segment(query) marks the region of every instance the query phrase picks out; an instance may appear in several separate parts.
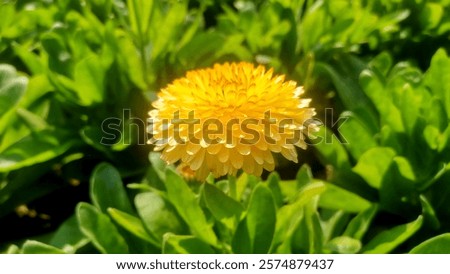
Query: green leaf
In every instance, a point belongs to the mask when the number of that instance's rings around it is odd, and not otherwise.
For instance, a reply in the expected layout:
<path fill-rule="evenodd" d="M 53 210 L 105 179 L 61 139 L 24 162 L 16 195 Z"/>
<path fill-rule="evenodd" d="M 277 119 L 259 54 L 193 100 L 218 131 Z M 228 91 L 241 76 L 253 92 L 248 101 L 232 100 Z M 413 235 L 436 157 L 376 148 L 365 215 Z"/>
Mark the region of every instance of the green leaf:
<path fill-rule="evenodd" d="M 154 1 L 152 0 L 127 0 L 127 6 L 129 10 L 129 17 L 131 28 L 135 34 L 140 36 L 140 39 L 144 39 L 147 35 L 151 22 L 151 17 L 153 9 Z"/>
<path fill-rule="evenodd" d="M 274 198 L 269 188 L 262 184 L 259 184 L 253 191 L 248 207 L 246 219 L 249 235 L 252 245 L 252 253 L 267 253 L 271 245 L 274 233 L 276 221 L 276 211 Z"/>
<path fill-rule="evenodd" d="M 9 110 L 15 107 L 24 94 L 27 87 L 28 81 L 27 77 L 18 76 L 14 67 L 9 65 L 0 64 L 0 118 Z"/>
<path fill-rule="evenodd" d="M 166 175 L 165 176 L 165 171 L 167 167 L 167 164 L 162 160 L 161 159 L 161 154 L 156 152 L 150 152 L 149 155 L 149 160 L 152 165 L 151 167 L 158 176 L 160 180 L 165 181 Z"/>
<path fill-rule="evenodd" d="M 79 249 L 86 245 L 89 241 L 81 232 L 77 221 L 76 216 L 73 215 L 62 224 L 57 230 L 53 236 L 50 242 L 51 245 L 61 249 L 67 253 L 75 253 Z"/>
<path fill-rule="evenodd" d="M 412 249 L 409 253 L 412 254 L 449 254 L 450 252 L 450 233 L 445 233 L 440 235 L 439 235 L 426 240 Z"/>
<path fill-rule="evenodd" d="M 445 13 L 444 9 L 443 4 L 437 3 L 426 3 L 424 7 L 422 8 L 419 16 L 419 20 L 421 25 L 423 29 L 428 30 L 432 29 L 437 27 L 441 21 L 443 16 Z"/>
<path fill-rule="evenodd" d="M 160 246 L 161 244 L 148 234 L 146 230 L 142 221 L 138 218 L 125 212 L 119 210 L 114 208 L 108 208 L 108 212 L 111 217 L 116 223 L 129 232 L 140 239 L 150 243 L 156 246 Z"/>
<path fill-rule="evenodd" d="M 364 91 L 373 103 L 378 111 L 382 124 L 387 124 L 397 132 L 404 132 L 404 127 L 400 110 L 394 105 L 392 92 L 386 88 L 384 83 L 384 79 L 380 79 L 380 77 L 370 70 L 364 70 L 360 76 L 360 84 Z"/>
<path fill-rule="evenodd" d="M 419 196 L 422 207 L 422 214 L 424 217 L 424 227 L 428 226 L 429 227 L 434 230 L 438 230 L 439 229 L 441 225 L 439 220 L 433 207 L 428 200 L 425 195 L 423 195 L 423 194 Z"/>
<path fill-rule="evenodd" d="M 304 217 L 304 207 L 308 204 L 313 202 L 326 188 L 324 183 L 320 182 L 314 182 L 305 186 L 295 195 L 295 199 L 291 203 L 280 208 L 277 213 L 277 220 L 273 243 L 273 246 L 277 248 L 277 252 L 284 253 L 292 253 L 291 246 L 292 237 L 297 228 L 298 228 Z"/>
<path fill-rule="evenodd" d="M 362 251 L 363 253 L 378 254 L 384 254 L 388 253 L 392 251 L 397 247 L 404 242 L 413 235 L 419 230 L 423 222 L 423 218 L 424 217 L 420 216 L 414 221 L 406 224 L 400 225 L 380 233 L 376 236 L 368 243 L 364 246 Z"/>
<path fill-rule="evenodd" d="M 400 156 L 396 156 L 390 165 L 388 170 L 382 181 L 382 184 L 379 191 L 380 195 L 379 199 L 381 208 L 390 212 L 411 218 L 415 217 L 415 211 L 410 209 L 418 206 L 416 190 L 416 180 L 411 166 L 406 158 Z"/>
<path fill-rule="evenodd" d="M 22 108 L 17 108 L 16 113 L 31 130 L 36 131 L 43 130 L 49 127 L 48 123 L 43 118 L 36 114 L 26 109 Z"/>
<path fill-rule="evenodd" d="M 348 236 L 354 239 L 361 240 L 363 240 L 362 239 L 369 228 L 372 221 L 378 211 L 378 206 L 376 205 L 372 205 L 372 206 L 356 215 L 349 223 L 346 229 L 343 234 L 344 236 Z"/>
<path fill-rule="evenodd" d="M 250 195 L 250 191 L 247 191 L 250 189 L 260 181 L 260 178 L 257 177 L 253 175 L 249 175 L 245 173 L 241 173 L 243 174 L 237 178 L 236 183 L 236 200 L 239 201 L 248 201 L 248 196 Z"/>
<path fill-rule="evenodd" d="M 386 147 L 375 147 L 365 152 L 359 159 L 358 163 L 353 169 L 353 171 L 361 176 L 371 186 L 378 189 L 380 188 L 383 178 L 388 170 L 391 163 L 396 153 L 393 149 Z"/>
<path fill-rule="evenodd" d="M 70 139 L 69 133 L 55 129 L 50 130 L 45 130 L 34 133 L 20 140 L 4 150 L 4 151 L 0 153 L 0 172 L 6 172 L 29 166 L 47 161 L 63 154 L 72 147 L 76 145 L 79 141 L 74 139 Z"/>
<path fill-rule="evenodd" d="M 119 233 L 117 229 L 107 215 L 102 213 L 95 207 L 86 203 L 82 202 L 77 205 L 76 212 L 78 222 L 80 229 L 85 236 L 90 239 L 96 248 L 101 252 L 105 254 L 119 254 L 128 253 L 128 246 L 124 239 Z"/>
<path fill-rule="evenodd" d="M 431 61 L 430 67 L 428 71 L 426 72 L 424 81 L 426 86 L 428 87 L 434 95 L 441 99 L 445 107 L 447 115 L 447 118 L 450 118 L 450 93 L 447 91 L 450 90 L 450 59 L 444 49 L 439 49 L 434 55 Z"/>
<path fill-rule="evenodd" d="M 6 249 L 7 250 L 1 253 L 2 254 L 20 254 L 21 250 L 20 249 L 17 245 L 12 244 Z"/>
<path fill-rule="evenodd" d="M 392 66 L 392 61 L 393 63 L 392 57 L 389 53 L 384 51 L 378 55 L 370 61 L 369 66 L 374 69 L 377 69 L 383 76 L 387 76 Z"/>
<path fill-rule="evenodd" d="M 43 73 L 44 69 L 44 67 L 43 63 L 39 58 L 37 54 L 32 51 L 25 45 L 19 44 L 13 41 L 12 46 L 12 47 L 15 53 L 27 67 L 30 72 L 34 75 L 37 75 Z"/>
<path fill-rule="evenodd" d="M 170 201 L 175 207 L 180 215 L 188 225 L 190 228 L 192 233 L 200 239 L 212 245 L 217 245 L 217 238 L 210 224 L 209 225 L 204 214 L 195 195 L 182 178 L 171 169 L 167 169 L 166 174 L 166 184 L 167 194 Z"/>
<path fill-rule="evenodd" d="M 241 204 L 227 195 L 216 187 L 210 184 L 205 183 L 203 189 L 204 197 L 207 208 L 211 211 L 212 214 L 217 220 L 222 221 L 231 229 L 234 228 L 234 221 L 239 219 L 244 210 Z"/>
<path fill-rule="evenodd" d="M 300 189 L 311 183 L 312 183 L 313 177 L 311 169 L 307 164 L 303 164 L 297 173 L 296 176 L 296 180 L 298 189 Z"/>
<path fill-rule="evenodd" d="M 248 230 L 246 219 L 245 217 L 238 225 L 238 226 L 233 236 L 232 243 L 232 247 L 233 253 L 238 254 L 251 254 L 252 252 L 252 245 Z"/>
<path fill-rule="evenodd" d="M 303 211 L 303 217 L 295 228 L 295 229 L 289 242 L 291 243 L 292 253 L 307 253 L 312 254 L 323 253 L 323 231 L 321 225 L 318 210 L 317 212 L 318 197 L 314 197 L 304 206 Z"/>
<path fill-rule="evenodd" d="M 323 239 L 324 243 L 325 243 L 338 236 L 342 236 L 342 233 L 349 221 L 351 214 L 341 210 L 338 211 L 334 210 L 321 209 L 320 216 L 320 221 L 322 229 L 323 235 Z"/>
<path fill-rule="evenodd" d="M 21 253 L 24 254 L 65 254 L 65 252 L 64 251 L 53 246 L 42 243 L 37 241 L 31 240 L 27 240 L 23 245 L 21 249 Z"/>
<path fill-rule="evenodd" d="M 344 144 L 354 159 L 359 159 L 363 153 L 372 148 L 376 146 L 377 144 L 370 131 L 364 123 L 352 112 L 347 111 L 343 113 L 342 112 L 340 121 L 342 121 L 339 126 L 339 131 L 341 135 L 341 139 L 345 140 Z"/>
<path fill-rule="evenodd" d="M 107 163 L 100 163 L 94 170 L 90 180 L 90 196 L 94 205 L 104 213 L 106 213 L 108 208 L 110 207 L 118 209 L 127 213 L 132 213 L 132 208 L 127 194 L 119 173 L 113 166 Z"/>
<path fill-rule="evenodd" d="M 270 189 L 271 189 L 274 199 L 276 207 L 278 208 L 282 206 L 284 202 L 284 200 L 281 189 L 280 184 L 280 179 L 279 175 L 275 172 L 272 172 L 269 176 L 267 180 L 267 184 Z"/>
<path fill-rule="evenodd" d="M 40 39 L 42 46 L 49 56 L 48 59 L 48 67 L 51 71 L 56 73 L 67 77 L 71 75 L 72 65 L 73 60 L 71 55 L 67 49 L 63 38 L 55 32 L 47 32 L 42 35 Z"/>
<path fill-rule="evenodd" d="M 341 236 L 339 237 L 333 238 L 332 240 L 327 243 L 326 247 L 330 250 L 337 253 L 342 254 L 356 254 L 361 248 L 361 243 L 359 240 L 346 236 Z"/>
<path fill-rule="evenodd" d="M 398 170 L 401 176 L 406 179 L 414 182 L 417 180 L 413 168 L 409 162 L 407 158 L 400 156 L 396 156 L 395 158 L 394 156 L 394 161 L 398 168 Z"/>
<path fill-rule="evenodd" d="M 153 192 L 146 192 L 138 194 L 135 198 L 135 204 L 139 215 L 148 231 L 161 243 L 163 239 L 163 235 L 169 232 L 176 234 L 184 234 L 188 231 L 186 225 L 178 214 L 175 209 L 167 200 L 157 193 Z"/>
<path fill-rule="evenodd" d="M 88 106 L 93 104 L 102 102 L 104 100 L 105 92 L 105 85 L 104 81 L 105 75 L 105 70 L 102 66 L 101 59 L 96 55 L 92 54 L 79 62 L 75 67 L 74 77 L 76 90 L 81 105 Z"/>
<path fill-rule="evenodd" d="M 194 236 L 189 236 L 175 235 L 171 233 L 164 234 L 163 247 L 163 254 L 215 254 L 214 250 L 207 244 L 200 240 Z"/>
<path fill-rule="evenodd" d="M 365 210 L 371 206 L 371 203 L 358 195 L 337 186 L 332 184 L 326 183 L 326 190 L 322 193 L 320 197 L 319 202 L 320 207 L 331 209 L 340 210 L 357 213 Z"/>
<path fill-rule="evenodd" d="M 236 234 L 244 233 L 248 235 L 250 247 L 250 253 L 264 254 L 268 252 L 271 246 L 275 230 L 276 220 L 276 210 L 272 193 L 266 185 L 260 183 L 255 188 L 250 198 L 246 217 L 241 221 L 246 223 L 239 226 L 245 227 L 241 231 L 237 230 Z M 240 243 L 234 240 L 233 243 L 233 250 L 239 254 L 241 250 Z M 238 235 L 234 235 L 237 239 L 242 237 L 246 238 L 246 236 Z"/>

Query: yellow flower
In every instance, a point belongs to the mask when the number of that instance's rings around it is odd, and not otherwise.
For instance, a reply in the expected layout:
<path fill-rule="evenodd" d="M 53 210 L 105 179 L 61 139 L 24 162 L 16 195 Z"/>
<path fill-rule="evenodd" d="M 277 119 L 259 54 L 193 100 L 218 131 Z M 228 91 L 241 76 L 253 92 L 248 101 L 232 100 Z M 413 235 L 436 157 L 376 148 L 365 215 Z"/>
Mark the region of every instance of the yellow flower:
<path fill-rule="evenodd" d="M 315 114 L 314 108 L 308 108 L 311 99 L 300 99 L 304 91 L 293 81 L 286 81 L 284 75 L 273 75 L 273 69 L 266 71 L 263 66 L 255 66 L 249 63 L 234 63 L 216 64 L 213 68 L 201 69 L 187 72 L 185 77 L 177 79 L 161 90 L 156 101 L 151 105 L 155 108 L 149 112 L 151 124 L 148 129 L 153 136 L 149 143 L 154 143 L 156 151 L 161 151 L 161 158 L 169 164 L 178 163 L 193 170 L 197 179 L 204 180 L 210 172 L 216 177 L 235 173 L 240 169 L 249 174 L 260 176 L 263 169 L 273 171 L 275 164 L 273 153 L 280 153 L 289 160 L 297 162 L 296 146 L 306 149 L 305 136 L 318 129 L 312 118 Z"/>

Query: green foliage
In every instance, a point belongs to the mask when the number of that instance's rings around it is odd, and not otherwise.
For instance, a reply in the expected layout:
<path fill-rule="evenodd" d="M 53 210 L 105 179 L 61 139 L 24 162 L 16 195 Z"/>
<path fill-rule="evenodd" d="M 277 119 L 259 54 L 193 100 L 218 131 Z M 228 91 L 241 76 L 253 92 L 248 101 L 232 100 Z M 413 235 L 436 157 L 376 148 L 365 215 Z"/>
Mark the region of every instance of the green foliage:
<path fill-rule="evenodd" d="M 423 237 L 431 237 L 449 229 L 449 223 L 438 221 L 445 219 L 449 212 L 441 203 L 448 199 L 449 151 L 449 138 L 448 115 L 450 108 L 446 105 L 448 93 L 447 71 L 450 59 L 444 50 L 440 48 L 433 57 L 429 69 L 424 73 L 410 63 L 399 63 L 393 67 L 390 55 L 383 52 L 373 60 L 360 75 L 360 86 L 376 108 L 377 120 L 377 131 L 373 132 L 369 127 L 357 127 L 359 136 L 367 136 L 363 138 L 357 138 L 350 132 L 356 130 L 353 121 L 363 120 L 360 114 L 350 113 L 351 120 L 344 120 L 339 126 L 337 139 L 348 140 L 345 144 L 336 143 L 331 146 L 325 143 L 316 146 L 324 157 L 324 161 L 334 166 L 337 171 L 328 178 L 346 189 L 363 196 L 366 194 L 353 186 L 357 184 L 365 184 L 378 193 L 371 200 L 379 204 L 381 210 L 408 220 L 421 217 L 413 222 L 391 228 L 378 235 L 363 248 L 363 252 L 376 253 L 390 252 L 409 237 L 416 235 L 418 240 L 410 240 L 413 244 Z M 349 117 L 349 113 L 345 112 L 342 117 Z M 391 247 L 388 243 L 395 243 L 401 241 Z M 338 162 L 335 155 L 341 155 Z"/>
<path fill-rule="evenodd" d="M 107 186 L 114 186 L 116 169 L 101 162 L 96 168 L 91 177 L 91 199 L 95 205 L 80 202 L 76 209 L 75 219 L 70 219 L 65 223 L 60 228 L 47 243 L 35 242 L 27 242 L 17 251 L 22 253 L 43 252 L 73 253 L 84 250 L 89 246 L 102 253 L 127 253 L 136 240 L 153 252 L 174 253 L 281 253 L 302 251 L 314 253 L 335 252 L 356 252 L 353 242 L 360 241 L 351 237 L 352 233 L 361 238 L 364 233 L 364 228 L 358 228 L 362 222 L 367 221 L 367 213 L 362 212 L 363 217 L 355 217 L 362 220 L 351 222 L 346 236 L 334 237 L 331 241 L 325 240 L 322 216 L 318 209 L 318 199 L 320 194 L 327 191 L 327 186 L 323 183 L 309 178 L 307 182 L 301 174 L 298 181 L 283 181 L 273 175 L 271 182 L 259 180 L 245 186 L 244 192 L 251 193 L 245 199 L 237 200 L 213 184 L 207 183 L 198 188 L 184 180 L 169 167 L 165 171 L 168 191 L 161 192 L 144 182 L 140 183 L 150 188 L 140 187 L 141 191 L 135 196 L 134 203 L 136 209 L 128 213 L 116 208 L 125 197 L 120 195 L 109 195 L 111 199 L 106 212 L 102 212 L 105 203 L 100 203 L 102 195 L 108 195 L 104 190 Z M 274 192 L 268 185 L 278 183 L 281 189 L 294 186 L 295 192 L 290 202 L 288 196 L 282 194 L 283 204 L 277 209 L 275 203 Z M 219 208 L 216 203 L 225 200 L 230 204 Z M 304 166 L 300 172 L 310 173 L 309 167 Z M 221 181 L 226 184 L 234 184 L 235 180 Z M 102 180 L 102 176 L 107 176 L 108 180 Z M 238 181 L 246 178 L 244 174 Z M 63 237 L 68 237 L 64 242 Z"/>
<path fill-rule="evenodd" d="M 10 1 L 0 4 L 0 198 L 0 223 L 16 220 L 19 206 L 37 207 L 46 200 L 50 203 L 36 219 L 46 220 L 45 209 L 64 208 L 64 212 L 51 215 L 49 229 L 25 233 L 27 237 L 6 235 L 15 231 L 14 223 L 0 240 L 6 253 L 396 253 L 448 253 L 450 178 L 450 58 L 448 54 L 450 28 L 450 1 L 300 0 L 240 1 L 202 1 L 94 0 L 82 4 L 78 1 Z M 287 166 L 280 160 L 278 172 L 259 178 L 247 174 L 200 183 L 184 179 L 172 167 L 165 164 L 146 142 L 145 120 L 156 92 L 188 70 L 220 62 L 240 60 L 263 64 L 304 86 L 320 119 L 326 120 L 311 148 L 318 156 L 300 153 L 303 166 Z M 295 176 L 283 172 L 300 169 Z M 325 111 L 333 107 L 333 115 Z"/>

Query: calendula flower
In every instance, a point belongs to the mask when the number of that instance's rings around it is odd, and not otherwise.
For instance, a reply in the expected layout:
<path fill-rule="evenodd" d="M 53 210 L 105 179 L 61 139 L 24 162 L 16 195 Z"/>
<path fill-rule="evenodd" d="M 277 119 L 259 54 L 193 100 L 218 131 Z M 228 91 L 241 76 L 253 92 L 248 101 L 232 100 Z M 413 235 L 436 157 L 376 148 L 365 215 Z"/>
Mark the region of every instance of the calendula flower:
<path fill-rule="evenodd" d="M 318 129 L 312 118 L 315 114 L 314 108 L 309 108 L 310 99 L 300 98 L 304 91 L 293 81 L 286 81 L 284 75 L 274 75 L 272 69 L 267 70 L 262 66 L 255 66 L 249 63 L 234 63 L 216 64 L 213 68 L 201 69 L 187 72 L 185 77 L 177 79 L 159 92 L 157 100 L 152 104 L 154 109 L 150 111 L 150 121 L 149 132 L 154 135 L 150 142 L 154 144 L 156 151 L 161 151 L 161 158 L 169 164 L 176 163 L 195 172 L 196 179 L 204 180 L 211 172 L 216 178 L 228 174 L 234 175 L 240 169 L 249 174 L 260 176 L 263 170 L 273 171 L 275 164 L 273 153 L 279 153 L 293 162 L 297 162 L 296 146 L 306 149 L 305 136 Z"/>

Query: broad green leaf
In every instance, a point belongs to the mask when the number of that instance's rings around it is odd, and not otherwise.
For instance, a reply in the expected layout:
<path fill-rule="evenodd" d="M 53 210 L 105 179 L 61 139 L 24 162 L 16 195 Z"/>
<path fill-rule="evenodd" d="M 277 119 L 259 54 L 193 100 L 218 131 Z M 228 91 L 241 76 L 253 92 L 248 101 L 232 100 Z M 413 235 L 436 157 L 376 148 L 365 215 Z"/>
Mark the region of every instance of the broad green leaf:
<path fill-rule="evenodd" d="M 252 245 L 248 230 L 246 218 L 244 218 L 238 225 L 238 226 L 233 236 L 232 243 L 232 247 L 233 253 L 238 254 L 251 254 L 252 252 Z"/>
<path fill-rule="evenodd" d="M 416 192 L 417 186 L 415 182 L 415 177 L 411 168 L 406 158 L 400 156 L 396 156 L 390 165 L 389 168 L 384 177 L 379 192 L 379 199 L 381 208 L 395 214 L 411 218 L 415 217 L 417 215 L 410 209 L 417 202 L 417 196 Z"/>
<path fill-rule="evenodd" d="M 101 64 L 101 60 L 98 56 L 93 54 L 93 55 L 87 57 L 80 61 L 75 67 L 74 77 L 76 90 L 81 105 L 88 106 L 93 104 L 102 102 L 104 100 L 105 92 L 105 68 L 103 68 Z"/>
<path fill-rule="evenodd" d="M 361 155 L 370 149 L 376 146 L 377 144 L 370 131 L 364 123 L 353 113 L 348 111 L 341 114 L 339 129 L 340 134 L 345 146 L 353 157 L 355 159 L 360 159 Z"/>
<path fill-rule="evenodd" d="M 450 233 L 445 233 L 440 235 L 439 235 L 426 240 L 412 249 L 409 253 L 412 254 L 449 254 L 450 252 Z"/>
<path fill-rule="evenodd" d="M 367 231 L 370 227 L 370 225 L 378 210 L 378 206 L 375 204 L 372 206 L 356 215 L 349 223 L 346 229 L 343 234 L 344 236 L 348 236 L 354 239 L 361 240 L 364 236 Z"/>
<path fill-rule="evenodd" d="M 443 139 L 443 137 L 440 132 L 437 128 L 431 125 L 427 125 L 424 130 L 423 133 L 425 140 L 430 149 L 435 150 L 437 150 L 442 147 L 442 143 L 446 141 L 441 139 Z"/>
<path fill-rule="evenodd" d="M 156 246 L 160 246 L 162 244 L 157 241 L 151 236 L 147 232 L 142 221 L 138 218 L 125 212 L 119 210 L 114 208 L 108 208 L 108 212 L 111 217 L 116 223 L 129 232 L 140 239 L 150 243 Z"/>
<path fill-rule="evenodd" d="M 397 132 L 404 132 L 405 128 L 404 127 L 400 110 L 394 105 L 392 96 L 393 96 L 385 86 L 382 79 L 378 76 L 371 70 L 364 70 L 360 76 L 360 84 L 367 95 L 371 100 L 375 106 L 379 113 L 382 124 L 387 124 Z"/>
<path fill-rule="evenodd" d="M 321 207 L 330 209 L 341 210 L 357 213 L 365 210 L 370 207 L 371 203 L 365 199 L 349 191 L 332 184 L 326 183 L 326 190 L 320 195 L 319 204 Z"/>
<path fill-rule="evenodd" d="M 40 75 L 35 75 L 29 78 L 26 94 L 22 99 L 19 104 L 20 107 L 28 109 L 31 105 L 41 99 L 46 95 L 52 92 L 54 88 L 49 81 L 48 77 L 43 74 L 38 74 Z M 62 117 L 58 117 L 59 119 L 64 118 Z"/>
<path fill-rule="evenodd" d="M 15 53 L 27 67 L 33 75 L 35 75 L 43 73 L 44 69 L 44 67 L 43 63 L 39 58 L 36 53 L 32 52 L 26 45 L 18 44 L 20 43 L 13 42 L 12 47 Z"/>
<path fill-rule="evenodd" d="M 316 9 L 308 9 L 302 19 L 302 23 L 300 26 L 300 32 L 302 49 L 306 52 L 312 52 L 315 45 L 320 44 L 320 39 L 326 31 L 326 28 L 330 25 L 326 24 L 328 18 L 325 9 L 321 8 L 324 2 L 316 2 Z"/>
<path fill-rule="evenodd" d="M 82 233 L 87 237 L 100 252 L 107 254 L 119 254 L 128 253 L 128 246 L 124 239 L 119 233 L 117 229 L 108 216 L 102 213 L 95 207 L 86 203 L 82 202 L 77 205 L 76 214 L 79 226 Z"/>
<path fill-rule="evenodd" d="M 326 189 L 325 184 L 321 182 L 314 182 L 302 187 L 296 195 L 291 204 L 286 205 L 280 208 L 277 213 L 277 220 L 273 243 L 273 246 L 276 248 L 277 252 L 284 253 L 292 253 L 291 244 L 292 236 L 304 217 L 304 207 L 315 199 Z"/>
<path fill-rule="evenodd" d="M 0 172 L 6 172 L 29 166 L 47 161 L 63 154 L 72 147 L 76 145 L 79 141 L 71 138 L 71 135 L 67 132 L 55 129 L 53 130 L 45 130 L 34 133 L 18 141 L 0 153 Z"/>
<path fill-rule="evenodd" d="M 311 183 L 312 183 L 313 177 L 311 169 L 307 164 L 303 164 L 297 173 L 296 176 L 296 180 L 298 189 L 300 189 Z"/>
<path fill-rule="evenodd" d="M 350 214 L 342 210 L 337 211 L 333 210 L 321 209 L 320 214 L 320 221 L 322 229 L 323 235 L 323 239 L 324 243 L 328 242 L 335 237 L 341 236 L 343 231 L 348 223 L 350 218 Z"/>
<path fill-rule="evenodd" d="M 106 41 L 111 48 L 117 48 L 114 52 L 118 55 L 114 56 L 116 57 L 125 71 L 123 71 L 134 84 L 141 89 L 145 89 L 146 84 L 143 77 L 150 77 L 150 75 L 144 75 L 144 72 L 142 68 L 142 62 L 143 60 L 137 52 L 137 49 L 130 36 L 126 35 L 117 38 L 112 35 L 110 35 L 114 37 L 111 39 L 107 39 Z"/>
<path fill-rule="evenodd" d="M 128 0 L 127 3 L 131 28 L 136 36 L 137 34 L 140 40 L 145 39 L 148 35 L 148 31 L 151 26 L 152 21 L 151 20 L 152 13 L 154 8 L 154 0 Z M 141 41 L 144 42 L 146 41 Z"/>
<path fill-rule="evenodd" d="M 24 254 L 65 254 L 65 252 L 64 251 L 53 246 L 42 243 L 37 241 L 31 240 L 27 240 L 23 245 L 21 249 L 21 253 Z"/>
<path fill-rule="evenodd" d="M 394 249 L 404 242 L 418 231 L 422 225 L 423 221 L 423 217 L 419 216 L 416 220 L 409 223 L 397 226 L 388 230 L 382 232 L 377 235 L 368 243 L 363 247 L 362 251 L 363 253 L 378 254 L 384 254 L 392 252 Z"/>
<path fill-rule="evenodd" d="M 391 163 L 396 153 L 393 149 L 385 147 L 375 147 L 371 149 L 362 154 L 358 161 L 357 165 L 353 169 L 353 171 L 361 176 L 371 186 L 378 189 L 380 188 L 383 178 L 388 170 Z"/>
<path fill-rule="evenodd" d="M 412 181 L 416 181 L 416 176 L 414 170 L 414 169 L 408 159 L 404 157 L 400 156 L 396 156 L 395 158 L 394 156 L 394 162 L 397 164 L 399 172 L 402 177 Z"/>
<path fill-rule="evenodd" d="M 275 172 L 274 172 L 270 174 L 267 180 L 267 186 L 271 189 L 274 199 L 276 207 L 278 208 L 282 206 L 284 202 L 284 200 L 281 189 L 280 184 L 280 179 L 279 175 Z"/>
<path fill-rule="evenodd" d="M 165 164 L 163 160 L 161 160 L 160 153 L 154 152 L 150 152 L 149 155 L 149 160 L 152 165 L 152 167 L 153 169 L 161 180 L 165 181 L 166 176 L 165 171 L 167 167 L 166 162 Z"/>
<path fill-rule="evenodd" d="M 62 224 L 57 230 L 53 236 L 50 242 L 51 245 L 61 249 L 67 253 L 74 253 L 80 248 L 86 245 L 89 241 L 81 232 L 77 222 L 76 216 L 73 215 Z"/>
<path fill-rule="evenodd" d="M 0 118 L 9 110 L 15 107 L 24 94 L 27 87 L 28 82 L 27 78 L 22 76 L 18 76 L 14 67 L 9 65 L 0 64 Z"/>
<path fill-rule="evenodd" d="M 392 61 L 393 63 L 392 57 L 388 52 L 384 51 L 371 60 L 369 64 L 370 67 L 378 70 L 383 76 L 387 76 L 392 66 Z"/>
<path fill-rule="evenodd" d="M 20 249 L 17 245 L 11 244 L 6 250 L 6 251 L 0 253 L 1 254 L 20 254 L 21 250 Z"/>
<path fill-rule="evenodd" d="M 163 254 L 215 254 L 214 250 L 207 244 L 200 240 L 194 236 L 189 236 L 175 235 L 171 233 L 164 234 L 163 245 Z"/>
<path fill-rule="evenodd" d="M 433 56 L 429 70 L 426 72 L 424 81 L 426 86 L 430 89 L 433 94 L 439 98 L 440 98 L 444 105 L 447 113 L 447 118 L 450 118 L 450 93 L 447 91 L 450 90 L 450 59 L 444 49 L 439 49 Z"/>
<path fill-rule="evenodd" d="M 95 169 L 90 179 L 90 196 L 94 205 L 104 213 L 106 213 L 109 207 L 115 208 L 128 213 L 132 213 L 132 208 L 127 194 L 119 173 L 113 166 L 107 163 L 100 163 Z"/>
<path fill-rule="evenodd" d="M 356 239 L 346 236 L 341 236 L 333 239 L 326 244 L 326 248 L 327 248 L 332 251 L 341 254 L 354 254 L 358 252 L 361 248 L 362 245 L 360 241 Z"/>
<path fill-rule="evenodd" d="M 260 178 L 257 177 L 253 175 L 249 175 L 245 173 L 241 173 L 243 174 L 237 178 L 236 183 L 236 200 L 239 201 L 248 201 L 250 189 L 260 181 Z"/>
<path fill-rule="evenodd" d="M 163 55 L 162 53 L 166 51 L 171 49 L 173 43 L 179 39 L 183 28 L 183 23 L 185 23 L 185 18 L 187 15 L 187 2 L 182 1 L 180 2 L 172 2 L 169 8 L 160 7 L 154 10 L 155 12 L 153 15 L 155 19 L 153 22 L 159 24 L 166 26 L 163 28 L 151 28 L 150 34 L 152 37 L 152 58 L 155 59 L 158 57 Z M 155 5 L 163 5 L 158 1 L 156 1 Z M 145 0 L 141 0 L 144 2 Z"/>
<path fill-rule="evenodd" d="M 243 220 L 246 222 L 247 232 L 249 236 L 251 251 L 251 253 L 263 254 L 268 252 L 271 246 L 276 224 L 276 210 L 272 193 L 268 187 L 260 183 L 254 189 L 249 202 L 246 218 Z"/>
<path fill-rule="evenodd" d="M 71 71 L 73 67 L 73 58 L 67 49 L 64 40 L 60 35 L 55 32 L 47 32 L 42 35 L 40 40 L 43 48 L 49 54 L 48 61 L 48 67 L 51 71 L 64 76 L 68 77 L 71 75 Z"/>
<path fill-rule="evenodd" d="M 161 243 L 163 238 L 163 235 L 169 232 L 176 234 L 185 234 L 187 231 L 187 227 L 174 208 L 167 200 L 157 193 L 153 192 L 145 192 L 138 194 L 135 198 L 135 204 L 139 215 L 148 231 Z"/>
<path fill-rule="evenodd" d="M 438 26 L 441 21 L 442 18 L 445 13 L 443 5 L 439 3 L 426 3 L 423 8 L 422 8 L 419 16 L 419 20 L 421 25 L 423 29 L 428 30 L 432 29 Z"/>
<path fill-rule="evenodd" d="M 204 198 L 207 207 L 215 218 L 216 219 L 225 223 L 231 230 L 234 226 L 234 221 L 239 219 L 244 210 L 241 204 L 227 195 L 216 187 L 210 184 L 206 183 L 203 187 Z"/>
<path fill-rule="evenodd" d="M 190 228 L 192 233 L 200 239 L 211 245 L 217 245 L 217 238 L 210 224 L 208 223 L 204 214 L 195 195 L 183 179 L 171 169 L 167 169 L 166 174 L 166 184 L 167 194 L 170 201 L 173 204 L 177 211 Z"/>
<path fill-rule="evenodd" d="M 205 66 L 211 65 L 217 57 L 217 52 L 222 48 L 226 41 L 226 37 L 217 32 L 200 32 L 194 36 L 192 40 L 185 44 L 179 51 L 177 55 L 183 65 L 187 67 L 192 67 L 194 63 Z M 198 49 L 201 48 L 201 51 Z"/>
<path fill-rule="evenodd" d="M 312 254 L 323 253 L 323 232 L 320 221 L 319 214 L 317 210 L 317 204 L 318 197 L 314 197 L 304 206 L 303 211 L 303 217 L 295 228 L 292 237 L 289 241 L 292 249 L 292 253 L 307 253 Z"/>

